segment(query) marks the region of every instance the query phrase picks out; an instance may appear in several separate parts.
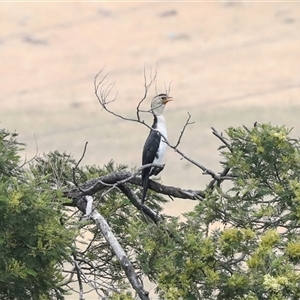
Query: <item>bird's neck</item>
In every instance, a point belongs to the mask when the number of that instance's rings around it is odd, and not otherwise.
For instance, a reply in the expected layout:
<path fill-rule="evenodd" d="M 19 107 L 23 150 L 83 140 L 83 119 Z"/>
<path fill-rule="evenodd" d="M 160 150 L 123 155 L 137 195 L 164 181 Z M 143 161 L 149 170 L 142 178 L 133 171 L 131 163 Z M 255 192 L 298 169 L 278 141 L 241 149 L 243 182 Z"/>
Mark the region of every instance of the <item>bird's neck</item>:
<path fill-rule="evenodd" d="M 166 139 L 167 139 L 167 132 L 165 119 L 162 115 L 156 116 L 154 114 L 154 121 L 152 127 L 154 129 L 161 133 L 162 136 Z"/>
<path fill-rule="evenodd" d="M 165 127 L 165 119 L 163 115 L 154 115 L 154 118 L 152 128 L 157 129 L 159 127 L 163 127 L 161 126 Z"/>

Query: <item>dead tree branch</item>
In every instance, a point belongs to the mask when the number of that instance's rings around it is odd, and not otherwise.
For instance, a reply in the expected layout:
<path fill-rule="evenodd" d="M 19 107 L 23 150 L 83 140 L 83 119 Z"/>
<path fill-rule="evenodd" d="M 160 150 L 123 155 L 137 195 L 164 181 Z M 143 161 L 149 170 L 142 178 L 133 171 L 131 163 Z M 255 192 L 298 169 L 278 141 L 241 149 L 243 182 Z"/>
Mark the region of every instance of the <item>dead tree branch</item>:
<path fill-rule="evenodd" d="M 213 135 L 214 135 L 221 140 L 230 151 L 231 151 L 231 146 L 230 144 L 223 135 L 218 132 L 214 127 L 211 127 Z"/>
<path fill-rule="evenodd" d="M 73 263 L 74 263 L 77 276 L 77 278 L 79 286 L 79 300 L 84 300 L 83 293 L 84 295 L 83 288 L 83 287 L 81 279 L 81 274 L 79 265 L 78 265 L 75 252 L 73 254 Z"/>
<path fill-rule="evenodd" d="M 190 122 L 191 116 L 189 112 L 188 113 L 188 117 L 185 123 L 181 132 L 177 141 L 177 142 L 174 147 L 176 148 L 178 147 L 180 143 L 182 138 L 187 126 L 190 125 L 194 124 L 196 122 Z"/>
<path fill-rule="evenodd" d="M 115 87 L 115 83 L 108 83 L 106 80 L 109 74 L 103 75 L 102 79 L 99 80 L 99 76 L 105 71 L 103 67 L 94 78 L 94 92 L 102 108 L 103 109 L 110 114 L 123 120 L 128 121 L 140 123 L 151 129 L 152 128 L 140 119 L 140 112 L 150 112 L 150 110 L 144 111 L 140 109 L 140 106 L 147 96 L 149 90 L 156 80 L 157 72 L 152 76 L 152 70 L 150 73 L 150 81 L 148 84 L 147 81 L 146 71 L 144 68 L 144 94 L 142 98 L 139 102 L 136 109 L 137 111 L 137 119 L 128 118 L 109 109 L 108 104 L 113 102 L 117 99 L 118 91 L 109 101 L 108 99 L 111 93 L 113 88 Z"/>
<path fill-rule="evenodd" d="M 92 195 L 105 189 L 108 187 L 115 186 L 119 188 L 119 185 L 126 183 L 130 183 L 135 185 L 142 186 L 142 182 L 141 177 L 134 175 L 130 172 L 126 171 L 121 171 L 112 173 L 96 178 L 91 179 L 81 185 L 80 184 L 80 189 L 76 187 L 70 190 L 64 191 L 64 196 L 69 198 L 73 200 L 73 203 L 66 203 L 67 206 L 76 206 L 80 207 L 83 205 L 83 209 L 81 209 L 85 214 L 86 202 L 85 200 L 82 204 L 77 203 L 82 201 L 82 196 L 88 195 Z M 170 196 L 176 198 L 195 200 L 202 200 L 205 196 L 205 192 L 200 190 L 196 190 L 184 189 L 178 187 L 168 186 L 159 183 L 149 179 L 149 188 L 156 192 Z M 149 165 L 142 166 L 146 167 Z M 155 164 L 148 164 L 153 165 Z"/>
<path fill-rule="evenodd" d="M 141 280 L 136 273 L 134 268 L 128 258 L 125 252 L 114 235 L 111 229 L 105 219 L 98 211 L 94 210 L 90 217 L 95 223 L 98 229 L 103 235 L 107 242 L 109 243 L 118 259 L 131 285 L 136 292 L 139 296 L 141 300 L 150 300 L 149 296 L 149 292 L 144 289 Z"/>
<path fill-rule="evenodd" d="M 144 66 L 144 94 L 142 98 L 139 102 L 136 108 L 137 120 L 141 122 L 140 115 L 140 111 L 141 113 L 140 107 L 143 102 L 146 98 L 149 90 L 151 87 L 156 81 L 157 73 L 157 69 L 155 69 L 155 72 L 153 77 L 152 74 L 152 69 L 150 69 L 150 79 L 149 83 L 147 83 L 146 66 Z"/>
<path fill-rule="evenodd" d="M 142 204 L 140 200 L 137 196 L 128 185 L 124 184 L 122 184 L 118 186 L 119 188 L 123 193 L 138 210 L 142 210 L 144 214 L 151 218 L 154 223 L 157 224 L 162 221 L 162 218 L 157 214 L 150 208 Z"/>
<path fill-rule="evenodd" d="M 74 183 L 76 187 L 80 189 L 80 188 L 76 180 L 76 175 L 75 177 L 76 169 L 77 171 L 79 165 L 83 159 L 85 155 L 87 148 L 88 142 L 86 142 L 84 148 L 81 158 L 80 158 L 73 169 L 73 174 L 72 172 L 73 179 L 73 183 Z"/>
<path fill-rule="evenodd" d="M 218 177 L 214 177 L 213 175 L 213 180 L 207 185 L 208 189 L 212 189 L 215 185 L 221 186 L 220 185 L 225 179 L 229 179 L 227 175 L 229 173 L 230 169 L 230 167 L 225 167 Z M 226 140 L 224 136 L 218 132 L 215 128 L 211 127 L 212 131 L 213 134 L 222 141 L 229 150 L 232 151 L 230 143 Z M 231 177 L 229 178 L 233 179 L 235 178 Z"/>

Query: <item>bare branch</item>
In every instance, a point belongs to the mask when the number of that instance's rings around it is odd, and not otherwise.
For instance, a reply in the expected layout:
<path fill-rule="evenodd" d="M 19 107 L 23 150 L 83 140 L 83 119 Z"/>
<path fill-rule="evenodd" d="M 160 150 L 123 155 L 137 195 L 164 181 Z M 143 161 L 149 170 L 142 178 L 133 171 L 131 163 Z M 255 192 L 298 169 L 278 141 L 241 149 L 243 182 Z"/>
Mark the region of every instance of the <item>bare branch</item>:
<path fill-rule="evenodd" d="M 224 180 L 228 179 L 228 176 L 226 176 L 229 172 L 230 171 L 230 167 L 225 167 L 218 177 L 211 176 L 213 177 L 213 180 L 208 184 L 208 188 L 210 189 L 214 187 L 217 183 L 218 187 Z M 230 143 L 223 137 L 223 135 L 218 132 L 215 128 L 211 127 L 212 131 L 212 133 L 222 141 L 230 151 L 232 151 Z M 235 179 L 232 177 L 230 177 L 230 179 Z"/>
<path fill-rule="evenodd" d="M 83 288 L 83 287 L 81 279 L 80 268 L 77 262 L 76 255 L 77 254 L 73 253 L 73 259 L 74 257 L 73 261 L 74 263 L 77 276 L 78 283 L 79 287 L 79 300 L 84 300 L 83 293 L 84 295 Z"/>
<path fill-rule="evenodd" d="M 154 223 L 157 224 L 161 221 L 162 221 L 161 217 L 157 214 L 150 208 L 142 204 L 140 200 L 134 192 L 125 184 L 121 184 L 120 186 L 119 184 L 119 188 L 130 201 L 138 210 L 143 210 L 141 211 L 147 215 L 147 216 L 151 218 Z"/>
<path fill-rule="evenodd" d="M 222 141 L 231 152 L 231 146 L 223 135 L 218 132 L 214 127 L 211 127 L 212 131 L 212 133 Z"/>
<path fill-rule="evenodd" d="M 168 87 L 166 86 L 166 82 L 165 85 L 165 92 L 168 96 L 170 94 L 172 81 L 170 81 Z"/>
<path fill-rule="evenodd" d="M 109 96 L 115 86 L 115 83 L 107 83 L 106 80 L 109 74 L 106 74 L 98 81 L 99 76 L 103 73 L 104 69 L 105 68 L 102 68 L 95 77 L 94 80 L 94 92 L 100 104 L 104 110 L 113 115 L 124 120 L 132 121 L 136 121 L 136 120 L 124 117 L 121 115 L 114 112 L 108 108 L 108 104 L 115 101 L 117 97 L 118 93 L 117 91 L 115 95 L 115 96 L 109 100 L 108 99 Z"/>
<path fill-rule="evenodd" d="M 75 290 L 70 286 L 68 285 L 69 288 L 75 292 L 79 294 L 79 300 L 84 300 L 83 294 L 87 294 L 92 291 L 95 291 L 99 297 L 99 299 L 102 298 L 101 294 L 99 290 L 100 290 L 104 291 L 101 289 L 101 286 L 105 288 L 106 290 L 108 289 L 116 292 L 118 291 L 111 286 L 107 285 L 106 285 L 102 282 L 90 279 L 89 277 L 90 273 L 86 272 L 86 268 L 82 267 L 79 263 L 83 263 L 90 265 L 88 266 L 94 268 L 92 264 L 83 259 L 79 259 L 73 254 L 74 259 L 72 259 L 73 264 L 74 263 L 75 267 L 74 269 L 70 271 L 64 270 L 65 273 L 71 273 L 70 278 L 67 283 L 76 282 L 71 279 L 76 272 L 79 284 L 79 288 L 80 286 L 79 292 Z M 88 285 L 92 288 L 91 289 L 85 292 L 83 291 L 83 287 L 82 280 Z"/>
<path fill-rule="evenodd" d="M 190 122 L 191 116 L 189 112 L 188 113 L 188 117 L 184 125 L 179 137 L 177 142 L 174 147 L 176 148 L 178 147 L 180 143 L 182 138 L 187 126 L 190 125 L 194 124 L 196 122 Z"/>
<path fill-rule="evenodd" d="M 126 171 L 121 171 L 108 174 L 100 177 L 89 180 L 80 186 L 80 188 L 75 188 L 68 190 L 64 192 L 65 197 L 67 197 L 73 200 L 73 202 L 64 204 L 67 206 L 75 206 L 79 207 L 81 211 L 86 212 L 86 201 L 82 201 L 82 196 L 87 195 L 92 195 L 105 189 L 112 186 L 118 187 L 120 185 L 128 182 L 129 183 L 137 185 L 142 186 L 142 182 L 141 177 L 134 175 L 130 172 Z M 156 192 L 170 196 L 176 198 L 195 200 L 200 200 L 205 198 L 205 192 L 200 190 L 196 190 L 184 189 L 177 187 L 170 186 L 166 186 L 152 180 L 149 180 L 149 188 Z M 147 167 L 155 164 L 144 165 L 143 167 Z M 82 193 L 83 190 L 86 193 Z"/>
<path fill-rule="evenodd" d="M 95 223 L 98 229 L 103 235 L 107 242 L 109 243 L 118 259 L 131 285 L 136 292 L 139 296 L 141 300 L 150 300 L 149 296 L 149 292 L 144 289 L 140 279 L 136 273 L 134 269 L 125 252 L 114 235 L 111 229 L 105 219 L 98 211 L 94 210 L 90 217 Z"/>
<path fill-rule="evenodd" d="M 157 73 L 157 69 L 155 67 L 155 72 L 153 77 L 152 74 L 152 69 L 150 69 L 150 82 L 148 83 L 147 84 L 146 66 L 145 64 L 144 69 L 144 94 L 142 98 L 139 102 L 136 108 L 137 120 L 140 121 L 140 112 L 142 112 L 140 109 L 140 107 L 143 102 L 146 98 L 149 90 L 152 85 L 156 82 Z"/>
<path fill-rule="evenodd" d="M 146 98 L 149 90 L 151 86 L 152 86 L 156 79 L 156 70 L 154 75 L 152 78 L 152 71 L 150 74 L 150 78 L 151 78 L 149 83 L 147 83 L 146 71 L 144 69 L 144 76 L 145 80 L 144 87 L 145 92 L 143 97 L 140 101 L 137 107 L 137 119 L 129 118 L 123 116 L 113 111 L 109 108 L 108 104 L 115 101 L 117 98 L 118 92 L 116 92 L 115 96 L 108 100 L 110 94 L 111 94 L 112 90 L 115 86 L 115 82 L 111 83 L 107 83 L 106 78 L 107 80 L 108 74 L 103 75 L 102 79 L 98 80 L 99 76 L 103 73 L 104 69 L 103 67 L 94 78 L 94 92 L 102 108 L 103 109 L 114 116 L 126 121 L 141 123 L 150 129 L 152 128 L 144 122 L 140 120 L 139 112 L 144 112 L 138 108 Z M 148 112 L 150 111 L 145 111 Z"/>
<path fill-rule="evenodd" d="M 164 167 L 164 165 L 151 163 L 152 164 L 146 164 L 137 169 L 137 171 L 127 178 L 124 179 L 110 184 L 111 183 L 100 182 L 101 180 L 98 181 L 97 184 L 100 183 L 105 186 L 108 187 L 112 187 L 112 188 L 116 187 L 121 184 L 123 184 L 127 182 L 130 182 L 130 180 L 137 176 L 142 170 L 149 167 L 153 167 L 163 169 Z M 90 191 L 88 190 L 93 190 L 93 186 L 90 187 L 90 188 L 86 190 L 82 190 L 83 193 L 87 195 L 89 195 Z"/>
<path fill-rule="evenodd" d="M 82 155 L 75 166 L 75 168 L 76 170 L 83 159 L 85 155 L 87 148 L 88 142 L 86 142 L 84 148 Z"/>
<path fill-rule="evenodd" d="M 89 142 L 86 142 L 84 148 L 82 155 L 78 162 L 76 164 L 74 168 L 73 167 L 73 172 L 72 174 L 73 178 L 73 182 L 75 186 L 79 189 L 80 189 L 80 188 L 76 180 L 75 173 L 79 165 L 83 159 L 85 155 L 88 143 Z M 82 189 L 81 192 L 83 192 Z"/>

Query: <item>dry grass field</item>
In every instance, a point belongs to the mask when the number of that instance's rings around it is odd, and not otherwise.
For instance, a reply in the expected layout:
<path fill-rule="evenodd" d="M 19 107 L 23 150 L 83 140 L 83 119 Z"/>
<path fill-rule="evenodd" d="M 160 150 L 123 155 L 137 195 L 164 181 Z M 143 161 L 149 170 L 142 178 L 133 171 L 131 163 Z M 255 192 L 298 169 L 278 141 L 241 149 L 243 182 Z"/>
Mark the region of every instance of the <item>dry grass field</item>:
<path fill-rule="evenodd" d="M 188 127 L 180 146 L 184 153 L 215 171 L 219 170 L 218 140 L 211 134 L 211 126 L 221 131 L 228 127 L 241 125 L 252 126 L 255 121 L 294 127 L 293 135 L 300 136 L 300 3 L 266 2 L 217 1 L 196 3 L 150 2 L 130 2 L 124 3 L 86 2 L 60 3 L 54 2 L 0 3 L 0 60 L 1 64 L 0 97 L 0 126 L 20 133 L 19 139 L 27 144 L 26 157 L 56 149 L 73 154 L 75 158 L 80 158 L 85 142 L 89 142 L 87 153 L 82 164 L 103 165 L 111 159 L 131 167 L 139 166 L 141 162 L 141 152 L 148 130 L 139 124 L 122 121 L 102 111 L 93 91 L 93 80 L 98 71 L 104 66 L 109 75 L 109 80 L 116 82 L 117 99 L 110 107 L 124 116 L 134 116 L 136 105 L 143 95 L 143 71 L 145 63 L 148 72 L 157 68 L 157 91 L 161 92 L 171 83 L 171 95 L 175 100 L 165 108 L 170 142 L 175 144 L 189 111 L 195 124 Z M 169 150 L 167 154 L 165 171 L 160 174 L 164 184 L 201 189 L 210 178 L 202 175 L 201 171 L 180 158 L 177 154 Z M 177 215 L 193 207 L 193 203 L 185 200 L 175 200 L 166 205 L 166 212 Z M 146 110 L 156 89 L 152 88 L 143 106 Z M 152 122 L 149 116 L 145 114 L 145 120 Z"/>

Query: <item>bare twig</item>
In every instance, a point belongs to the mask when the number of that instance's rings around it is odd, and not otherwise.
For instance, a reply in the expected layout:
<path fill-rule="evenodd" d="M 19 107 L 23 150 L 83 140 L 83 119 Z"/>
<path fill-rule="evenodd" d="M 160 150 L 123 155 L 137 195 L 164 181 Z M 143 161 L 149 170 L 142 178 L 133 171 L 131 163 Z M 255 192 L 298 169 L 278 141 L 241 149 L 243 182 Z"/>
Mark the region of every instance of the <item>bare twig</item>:
<path fill-rule="evenodd" d="M 124 120 L 128 120 L 132 121 L 135 119 L 126 118 L 121 115 L 114 112 L 108 108 L 108 104 L 115 101 L 117 97 L 118 93 L 117 91 L 115 95 L 112 99 L 108 100 L 107 100 L 112 90 L 115 85 L 115 83 L 107 83 L 106 80 L 109 74 L 104 75 L 102 79 L 98 82 L 98 77 L 103 73 L 104 69 L 105 68 L 102 68 L 95 77 L 94 80 L 94 92 L 100 104 L 104 110 L 115 116 Z"/>
<path fill-rule="evenodd" d="M 208 189 L 212 189 L 217 183 L 218 187 L 224 180 L 228 179 L 228 176 L 226 176 L 229 172 L 230 171 L 230 167 L 225 167 L 218 177 L 211 176 L 213 177 L 213 179 L 208 185 Z M 230 151 L 232 151 L 230 143 L 224 138 L 222 134 L 219 133 L 216 129 L 212 127 L 212 133 L 222 141 Z M 235 179 L 233 178 L 235 177 L 230 177 L 231 180 Z"/>
<path fill-rule="evenodd" d="M 141 113 L 140 107 L 143 102 L 146 98 L 149 90 L 152 85 L 156 82 L 157 73 L 157 69 L 155 69 L 155 72 L 153 77 L 152 74 L 152 69 L 150 69 L 150 82 L 148 83 L 147 84 L 146 66 L 144 66 L 144 94 L 142 98 L 139 102 L 136 108 L 137 120 L 140 121 L 141 121 L 140 116 L 140 111 Z"/>
<path fill-rule="evenodd" d="M 38 157 L 38 145 L 37 140 L 35 134 L 34 135 L 33 134 L 36 146 L 36 151 L 34 156 L 28 160 L 27 159 L 27 155 L 25 155 L 25 158 L 23 164 L 19 166 L 20 169 L 24 167 L 25 165 L 30 163 L 32 161 Z"/>
<path fill-rule="evenodd" d="M 228 179 L 228 176 L 225 176 L 229 173 L 230 169 L 229 167 L 225 167 L 221 173 L 209 183 L 207 187 L 209 189 L 211 189 L 217 184 L 219 187 L 220 185 L 224 180 Z M 234 180 L 234 177 L 230 177 L 231 180 Z"/>
<path fill-rule="evenodd" d="M 222 141 L 231 152 L 231 146 L 223 135 L 218 132 L 214 127 L 211 127 L 212 131 L 212 133 Z"/>
<path fill-rule="evenodd" d="M 83 293 L 84 295 L 83 288 L 83 287 L 81 279 L 80 268 L 77 262 L 76 255 L 77 254 L 73 253 L 73 261 L 74 263 L 77 276 L 78 283 L 79 287 L 79 300 L 84 300 Z"/>
<path fill-rule="evenodd" d="M 102 68 L 95 77 L 94 80 L 94 92 L 98 100 L 98 101 L 103 109 L 114 116 L 126 121 L 128 121 L 140 123 L 151 129 L 151 127 L 145 123 L 146 122 L 140 120 L 139 112 L 142 112 L 139 108 L 142 102 L 146 99 L 148 91 L 155 81 L 156 79 L 156 71 L 154 76 L 151 75 L 151 79 L 148 85 L 145 81 L 144 88 L 145 90 L 143 98 L 140 101 L 137 108 L 137 119 L 129 118 L 123 116 L 123 115 L 116 113 L 110 109 L 109 110 L 108 104 L 115 101 L 117 98 L 118 92 L 116 93 L 114 97 L 109 100 L 108 99 L 109 95 L 111 94 L 112 90 L 115 86 L 115 83 L 107 83 L 106 80 L 109 74 L 103 75 L 102 79 L 98 80 L 98 77 L 103 73 L 104 69 L 105 68 Z M 144 75 L 146 79 L 146 76 L 145 72 L 144 70 Z"/>
<path fill-rule="evenodd" d="M 167 89 L 166 82 L 165 85 L 165 92 L 168 96 L 170 94 L 172 81 L 170 81 Z"/>
<path fill-rule="evenodd" d="M 190 125 L 194 124 L 196 122 L 190 122 L 191 116 L 189 112 L 188 113 L 188 117 L 185 123 L 181 132 L 177 141 L 177 142 L 174 147 L 176 148 L 178 147 L 180 143 L 182 138 L 187 126 Z"/>
<path fill-rule="evenodd" d="M 86 142 L 84 148 L 81 158 L 80 158 L 73 169 L 73 173 L 72 174 L 73 178 L 73 182 L 76 187 L 80 190 L 80 188 L 76 180 L 75 173 L 79 165 L 83 159 L 85 155 L 88 143 L 89 142 Z M 82 189 L 81 192 L 83 192 Z"/>
<path fill-rule="evenodd" d="M 243 128 L 249 133 L 252 132 L 244 125 L 243 124 Z"/>
<path fill-rule="evenodd" d="M 102 298 L 100 293 L 99 290 L 99 286 L 103 286 L 106 289 L 113 290 L 111 291 L 117 292 L 117 290 L 116 290 L 110 286 L 105 285 L 103 282 L 99 283 L 99 281 L 89 279 L 89 274 L 85 272 L 84 268 L 80 266 L 80 262 L 84 261 L 81 259 L 77 259 L 75 255 L 73 260 L 72 258 L 72 260 L 75 266 L 74 271 L 69 271 L 72 277 L 75 271 L 77 275 L 80 288 L 79 292 L 75 290 L 68 285 L 68 287 L 74 291 L 75 292 L 79 294 L 79 300 L 84 300 L 83 296 L 84 294 L 88 294 L 89 292 L 94 291 L 96 292 L 98 296 Z M 85 283 L 87 284 L 92 288 L 84 293 L 83 289 L 82 278 L 84 282 Z M 72 282 L 72 279 L 67 282 Z M 85 260 L 84 263 L 88 263 Z M 64 272 L 69 272 L 65 270 L 64 270 Z"/>

